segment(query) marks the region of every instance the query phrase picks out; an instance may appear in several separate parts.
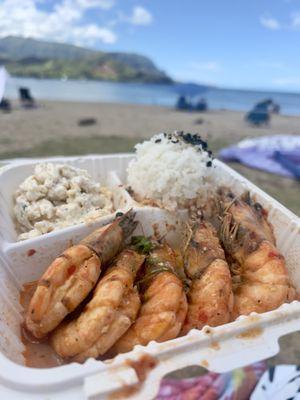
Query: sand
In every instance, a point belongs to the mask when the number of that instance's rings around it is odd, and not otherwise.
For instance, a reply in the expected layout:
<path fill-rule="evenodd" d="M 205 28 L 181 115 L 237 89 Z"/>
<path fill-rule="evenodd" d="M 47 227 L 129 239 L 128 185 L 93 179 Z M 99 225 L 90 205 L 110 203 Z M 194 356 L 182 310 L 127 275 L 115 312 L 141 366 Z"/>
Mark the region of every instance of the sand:
<path fill-rule="evenodd" d="M 201 133 L 205 137 L 217 142 L 232 143 L 244 137 L 278 133 L 299 133 L 300 125 L 300 117 L 286 116 L 274 116 L 269 127 L 259 128 L 252 128 L 243 121 L 244 113 L 229 111 L 211 111 L 204 114 L 197 113 L 179 112 L 171 109 L 154 106 L 97 103 L 43 102 L 40 108 L 32 110 L 16 109 L 10 114 L 0 114 L 0 154 L 17 151 L 24 151 L 48 141 L 70 140 L 74 138 L 87 137 L 111 137 L 144 138 L 149 137 L 155 133 L 162 131 L 183 130 Z M 97 118 L 97 123 L 92 126 L 81 127 L 77 125 L 79 120 L 86 117 Z"/>

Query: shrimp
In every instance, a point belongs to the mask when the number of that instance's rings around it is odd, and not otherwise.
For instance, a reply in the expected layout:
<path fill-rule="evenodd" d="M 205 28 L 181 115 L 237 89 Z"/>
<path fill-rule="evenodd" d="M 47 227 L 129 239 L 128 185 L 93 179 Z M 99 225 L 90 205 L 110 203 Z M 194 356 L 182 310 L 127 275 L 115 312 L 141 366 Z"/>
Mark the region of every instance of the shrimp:
<path fill-rule="evenodd" d="M 263 313 L 277 308 L 285 302 L 289 302 L 295 299 L 295 290 L 290 281 L 284 258 L 277 249 L 272 227 L 267 219 L 267 213 L 259 203 L 254 203 L 247 194 L 241 197 L 237 197 L 228 190 L 223 187 L 219 192 L 222 209 L 222 222 L 220 233 L 222 243 L 228 256 L 232 261 L 232 268 L 234 287 L 234 297 L 233 320 L 240 315 L 246 315 L 252 312 Z"/>
<path fill-rule="evenodd" d="M 51 339 L 51 343 L 57 354 L 64 358 L 72 358 L 73 361 L 82 362 L 91 357 L 95 358 L 105 353 L 128 329 L 134 321 L 140 307 L 140 301 L 137 289 L 134 285 L 134 281 L 136 274 L 144 262 L 145 256 L 138 253 L 130 249 L 125 249 L 119 255 L 116 260 L 99 282 L 93 294 L 93 298 L 86 306 L 79 317 L 69 322 L 62 323 L 54 332 Z"/>
<path fill-rule="evenodd" d="M 180 331 L 186 315 L 187 309 L 187 302 L 182 281 L 177 276 L 175 272 L 177 268 L 175 252 L 166 244 L 162 245 L 158 245 L 151 251 L 146 261 L 146 268 L 144 277 L 140 282 L 146 284 L 146 288 L 142 296 L 142 305 L 136 321 L 112 348 L 112 354 L 123 353 L 130 351 L 136 344 L 146 345 L 152 340 L 161 342 L 172 339 L 177 337 Z"/>
<path fill-rule="evenodd" d="M 194 225 L 192 235 L 185 253 L 185 270 L 187 275 L 192 281 L 188 295 L 188 310 L 186 319 L 181 333 L 185 334 L 193 328 L 202 329 L 204 325 L 216 326 L 224 324 L 230 321 L 233 303 L 232 282 L 229 268 L 225 258 L 224 252 L 219 242 L 216 231 L 210 223 L 206 222 L 198 222 Z"/>
<path fill-rule="evenodd" d="M 115 219 L 115 221 L 98 229 L 84 239 L 77 245 L 71 247 L 66 250 L 52 262 L 39 281 L 35 292 L 31 300 L 26 314 L 25 323 L 27 329 L 37 338 L 41 338 L 56 328 L 63 319 L 81 303 L 96 284 L 102 269 L 120 250 L 124 241 L 131 233 L 135 228 L 137 223 L 134 220 L 135 215 L 131 210 L 129 212 Z"/>

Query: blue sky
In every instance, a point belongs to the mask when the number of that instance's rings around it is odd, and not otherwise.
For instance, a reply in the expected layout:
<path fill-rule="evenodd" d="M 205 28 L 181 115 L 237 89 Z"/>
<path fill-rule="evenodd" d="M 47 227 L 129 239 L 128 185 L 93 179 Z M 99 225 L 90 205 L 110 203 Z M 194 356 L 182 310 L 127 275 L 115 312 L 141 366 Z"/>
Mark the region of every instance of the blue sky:
<path fill-rule="evenodd" d="M 0 36 L 11 34 L 35 37 L 41 39 L 68 42 L 109 51 L 127 51 L 145 54 L 175 79 L 213 84 L 224 87 L 269 89 L 285 91 L 300 91 L 300 0 L 294 0 L 127 0 L 0 0 Z"/>

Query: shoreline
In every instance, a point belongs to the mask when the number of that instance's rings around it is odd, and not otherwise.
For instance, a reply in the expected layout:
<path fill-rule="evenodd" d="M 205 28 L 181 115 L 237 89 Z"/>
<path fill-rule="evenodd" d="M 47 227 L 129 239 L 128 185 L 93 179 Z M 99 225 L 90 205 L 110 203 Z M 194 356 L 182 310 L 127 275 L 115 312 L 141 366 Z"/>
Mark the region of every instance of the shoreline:
<path fill-rule="evenodd" d="M 113 106 L 118 106 L 141 107 L 152 107 L 159 108 L 193 116 L 205 115 L 209 114 L 225 112 L 223 113 L 237 113 L 245 115 L 249 110 L 236 110 L 228 108 L 220 107 L 222 108 L 211 108 L 204 112 L 177 110 L 174 107 L 167 105 L 149 104 L 141 103 L 121 102 L 123 101 L 116 102 L 112 102 L 96 100 L 85 101 L 79 100 L 52 99 L 48 99 L 38 98 L 40 99 L 35 99 L 37 103 L 40 106 L 51 104 L 56 104 L 58 103 L 65 104 L 84 105 L 82 104 Z M 20 105 L 17 98 L 10 98 L 12 104 L 13 110 L 23 109 Z M 295 117 L 300 119 L 300 111 L 299 114 L 288 114 L 280 113 L 279 116 L 282 117 L 291 118 Z M 276 114 L 271 114 L 271 119 L 274 115 Z M 262 129 L 260 128 L 254 128 L 257 129 Z"/>
<path fill-rule="evenodd" d="M 83 80 L 39 79 L 14 77 L 7 81 L 5 96 L 8 98 L 17 100 L 18 96 L 18 87 L 22 86 L 30 88 L 32 94 L 34 98 L 41 102 L 68 102 L 79 103 L 84 102 L 96 104 L 109 102 L 115 104 L 121 103 L 131 105 L 156 105 L 173 108 L 180 94 L 185 94 L 188 99 L 192 98 L 195 103 L 197 99 L 203 97 L 207 100 L 208 108 L 215 111 L 225 110 L 247 112 L 253 108 L 253 105 L 267 98 L 272 98 L 275 103 L 279 104 L 284 115 L 292 115 L 300 116 L 300 94 L 292 93 L 266 91 L 250 89 L 232 89 L 204 86 L 202 91 L 184 84 L 177 83 L 171 84 L 159 84 L 123 82 Z M 187 94 L 191 92 L 191 97 Z"/>
<path fill-rule="evenodd" d="M 10 75 L 11 78 L 24 79 L 30 79 L 42 81 L 43 80 L 51 81 L 74 82 L 111 83 L 122 84 L 126 84 L 156 85 L 166 85 L 166 86 L 191 84 L 196 85 L 207 88 L 208 90 L 213 89 L 228 91 L 248 92 L 261 93 L 269 93 L 275 95 L 282 95 L 280 94 L 289 95 L 300 95 L 300 90 L 295 92 L 287 91 L 282 91 L 270 88 L 236 88 L 232 87 L 208 85 L 200 83 L 192 82 L 180 82 L 176 81 L 166 82 L 156 82 L 122 81 L 105 80 L 95 79 L 65 79 L 61 77 L 52 78 L 50 77 L 42 77 L 24 76 Z M 45 99 L 45 101 L 50 101 L 49 99 Z"/>

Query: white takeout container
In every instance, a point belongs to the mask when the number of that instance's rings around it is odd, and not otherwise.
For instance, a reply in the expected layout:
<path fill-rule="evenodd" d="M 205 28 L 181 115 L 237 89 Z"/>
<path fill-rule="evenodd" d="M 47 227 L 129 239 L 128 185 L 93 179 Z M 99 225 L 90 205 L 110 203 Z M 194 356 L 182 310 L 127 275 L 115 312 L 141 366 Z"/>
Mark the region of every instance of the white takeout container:
<path fill-rule="evenodd" d="M 158 391 L 160 380 L 166 373 L 191 365 L 200 365 L 213 372 L 225 372 L 274 355 L 279 351 L 278 339 L 282 336 L 300 329 L 300 304 L 297 300 L 290 304 L 285 304 L 276 310 L 262 314 L 253 313 L 249 316 L 241 316 L 234 322 L 214 328 L 206 327 L 201 331 L 191 330 L 187 336 L 161 343 L 151 342 L 146 347 L 136 346 L 132 352 L 120 355 L 105 363 L 90 358 L 83 365 L 75 363 L 53 368 L 41 369 L 27 368 L 24 364 L 23 352 L 24 347 L 20 339 L 20 324 L 23 318 L 19 298 L 20 289 L 24 283 L 38 279 L 53 259 L 67 247 L 71 240 L 74 244 L 94 229 L 112 220 L 114 215 L 104 217 L 96 221 L 70 227 L 29 240 L 18 242 L 13 217 L 13 194 L 21 182 L 33 172 L 34 165 L 42 160 L 23 160 L 1 168 L 0 177 L 0 362 L 0 399 L 103 399 L 126 398 L 147 400 L 153 398 Z M 174 245 L 180 241 L 177 231 L 185 214 L 181 213 L 175 216 L 156 208 L 138 206 L 125 189 L 123 185 L 126 180 L 126 167 L 133 156 L 128 154 L 117 155 L 51 158 L 46 161 L 67 163 L 87 170 L 95 180 L 99 180 L 109 186 L 113 191 L 115 208 L 123 211 L 132 207 L 136 210 L 136 219 L 141 222 L 134 233 L 153 234 L 154 224 L 161 234 L 167 234 L 167 240 Z M 270 220 L 274 227 L 278 247 L 285 257 L 290 276 L 297 290 L 300 291 L 300 223 L 299 218 L 250 182 L 216 159 L 215 164 L 222 183 L 228 184 L 237 194 L 247 190 L 268 210 Z M 146 354 L 156 360 L 156 366 L 147 372 L 147 376 L 144 382 L 140 382 L 135 370 L 127 360 L 138 361 Z M 166 229 L 171 225 L 175 226 L 175 230 Z"/>

